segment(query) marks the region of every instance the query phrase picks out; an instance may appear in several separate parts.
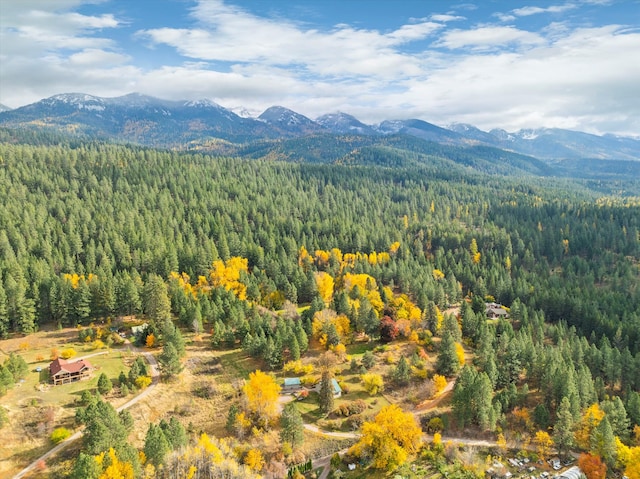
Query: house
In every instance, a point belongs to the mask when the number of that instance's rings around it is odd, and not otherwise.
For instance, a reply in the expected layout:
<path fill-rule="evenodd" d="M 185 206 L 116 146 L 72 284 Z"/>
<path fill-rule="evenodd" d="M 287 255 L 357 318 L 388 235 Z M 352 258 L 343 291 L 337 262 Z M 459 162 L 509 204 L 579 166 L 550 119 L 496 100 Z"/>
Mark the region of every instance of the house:
<path fill-rule="evenodd" d="M 132 333 L 134 337 L 138 338 L 142 335 L 143 335 L 149 326 L 150 325 L 146 322 L 142 324 L 137 326 L 132 326 L 131 329 Z"/>
<path fill-rule="evenodd" d="M 585 475 L 584 474 L 580 469 L 579 467 L 575 466 L 573 466 L 561 474 L 562 475 L 557 476 L 558 479 L 585 479 Z"/>
<path fill-rule="evenodd" d="M 335 398 L 340 398 L 342 394 L 342 389 L 335 378 L 334 378 L 330 381 L 332 382 L 333 396 Z"/>
<path fill-rule="evenodd" d="M 302 386 L 300 378 L 284 378 L 284 384 L 282 389 L 282 393 L 287 394 L 294 394 L 299 392 L 302 390 Z"/>
<path fill-rule="evenodd" d="M 489 319 L 508 318 L 508 313 L 504 307 L 500 304 L 496 303 L 485 303 L 485 310 L 487 318 Z"/>
<path fill-rule="evenodd" d="M 65 384 L 80 380 L 88 377 L 93 368 L 91 364 L 86 360 L 79 360 L 71 362 L 61 358 L 57 358 L 49 365 L 50 380 L 55 385 Z"/>

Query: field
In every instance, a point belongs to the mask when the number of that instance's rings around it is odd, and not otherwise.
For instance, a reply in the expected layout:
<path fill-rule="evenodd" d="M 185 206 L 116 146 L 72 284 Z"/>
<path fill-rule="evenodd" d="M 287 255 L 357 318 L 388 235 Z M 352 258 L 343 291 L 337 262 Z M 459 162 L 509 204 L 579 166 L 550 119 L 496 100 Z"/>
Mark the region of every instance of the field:
<path fill-rule="evenodd" d="M 19 465 L 23 466 L 50 448 L 49 436 L 53 429 L 64 426 L 72 430 L 76 404 L 83 390 L 96 388 L 98 376 L 104 372 L 116 385 L 118 376 L 121 371 L 127 372 L 134 355 L 122 347 L 107 349 L 93 349 L 89 344 L 80 342 L 77 329 L 69 328 L 61 330 L 49 328 L 28 336 L 0 341 L 0 361 L 4 361 L 12 351 L 23 357 L 29 365 L 29 371 L 25 378 L 10 389 L 2 399 L 2 404 L 8 412 L 10 423 L 2 431 L 4 439 L 0 445 L 0 476 L 16 470 Z M 88 379 L 64 385 L 54 386 L 48 384 L 48 368 L 53 348 L 59 351 L 68 348 L 74 349 L 77 354 L 73 359 L 88 357 L 90 362 L 96 369 Z M 108 398 L 116 407 L 126 401 L 115 390 Z"/>

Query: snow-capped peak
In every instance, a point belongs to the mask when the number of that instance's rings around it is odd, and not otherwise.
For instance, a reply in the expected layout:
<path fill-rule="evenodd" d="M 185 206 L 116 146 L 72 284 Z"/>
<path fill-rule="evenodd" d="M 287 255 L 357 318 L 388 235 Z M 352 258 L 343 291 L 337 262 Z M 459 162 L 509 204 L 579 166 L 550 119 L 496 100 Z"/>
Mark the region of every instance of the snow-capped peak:
<path fill-rule="evenodd" d="M 103 99 L 92 95 L 77 93 L 67 93 L 55 95 L 43 101 L 44 103 L 52 106 L 61 103 L 71 105 L 79 109 L 93 110 L 100 111 L 104 110 L 105 108 Z"/>
<path fill-rule="evenodd" d="M 223 108 L 218 104 L 208 99 L 198 99 L 200 100 L 187 101 L 184 105 L 185 107 L 200 108 L 215 108 L 219 109 Z"/>

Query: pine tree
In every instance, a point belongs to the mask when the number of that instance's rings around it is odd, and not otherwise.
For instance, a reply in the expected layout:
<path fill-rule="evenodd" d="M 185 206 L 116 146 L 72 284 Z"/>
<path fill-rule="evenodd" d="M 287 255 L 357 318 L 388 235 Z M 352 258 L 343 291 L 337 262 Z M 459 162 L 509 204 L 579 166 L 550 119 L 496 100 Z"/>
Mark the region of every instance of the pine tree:
<path fill-rule="evenodd" d="M 456 344 L 452 335 L 446 330 L 442 336 L 436 363 L 436 369 L 438 373 L 447 376 L 453 376 L 459 371 L 460 367 L 459 361 L 456 352 Z"/>
<path fill-rule="evenodd" d="M 563 397 L 557 412 L 557 420 L 554 426 L 553 438 L 559 452 L 566 455 L 570 449 L 574 447 L 574 436 L 573 429 L 575 424 L 571 409 L 571 405 L 567 397 Z"/>
<path fill-rule="evenodd" d="M 404 356 L 402 356 L 397 365 L 393 373 L 393 378 L 396 383 L 403 386 L 408 384 L 410 379 L 410 370 L 409 365 Z"/>
<path fill-rule="evenodd" d="M 161 277 L 155 274 L 150 274 L 144 287 L 144 306 L 145 312 L 151 321 L 157 324 L 162 324 L 171 320 L 171 307 L 166 284 Z"/>
<path fill-rule="evenodd" d="M 81 452 L 75 462 L 71 475 L 71 479 L 98 479 L 102 471 L 100 466 L 93 456 Z"/>
<path fill-rule="evenodd" d="M 320 411 L 325 414 L 327 414 L 334 409 L 334 400 L 332 380 L 332 375 L 329 369 L 323 371 L 321 379 L 321 384 L 320 388 L 319 397 Z"/>
<path fill-rule="evenodd" d="M 5 291 L 2 284 L 2 282 L 0 279 L 0 338 L 6 338 L 10 330 L 10 325 L 8 312 L 7 307 L 7 299 Z"/>
<path fill-rule="evenodd" d="M 240 410 L 237 404 L 232 404 L 228 412 L 227 417 L 226 425 L 225 427 L 227 431 L 231 433 L 235 430 L 236 423 L 236 419 L 240 411 Z"/>
<path fill-rule="evenodd" d="M 291 359 L 295 360 L 299 360 L 301 356 L 300 347 L 296 338 L 295 335 L 292 335 L 289 349 L 290 353 Z"/>
<path fill-rule="evenodd" d="M 363 366 L 367 369 L 371 369 L 375 364 L 375 358 L 374 354 L 370 351 L 369 350 L 364 353 L 364 354 L 362 358 L 362 362 Z"/>
<path fill-rule="evenodd" d="M 18 382 L 18 381 L 26 376 L 29 370 L 28 365 L 22 356 L 11 352 L 9 356 L 4 363 L 5 368 L 11 373 L 14 382 Z"/>
<path fill-rule="evenodd" d="M 106 395 L 112 390 L 113 386 L 112 382 L 104 372 L 99 375 L 97 384 L 97 388 L 101 395 Z"/>
<path fill-rule="evenodd" d="M 300 445 L 304 440 L 304 423 L 301 415 L 295 404 L 291 402 L 284 407 L 280 420 L 281 428 L 280 437 L 282 442 L 289 442 L 293 447 Z"/>
<path fill-rule="evenodd" d="M 171 417 L 168 423 L 164 420 L 160 421 L 160 426 L 171 448 L 176 450 L 187 445 L 188 441 L 188 437 L 184 426 L 175 417 Z"/>
<path fill-rule="evenodd" d="M 180 373 L 182 366 L 180 362 L 180 358 L 176 349 L 172 343 L 170 342 L 164 344 L 163 348 L 163 352 L 159 355 L 158 359 L 162 373 L 168 377 L 172 377 Z"/>
<path fill-rule="evenodd" d="M 162 429 L 158 425 L 150 424 L 145 438 L 145 442 L 143 450 L 147 460 L 157 467 L 163 463 L 166 455 L 170 449 L 169 444 Z"/>
<path fill-rule="evenodd" d="M 616 445 L 612 427 L 607 416 L 605 416 L 598 426 L 593 429 L 590 439 L 590 447 L 591 451 L 596 453 L 601 456 L 609 467 L 613 467 L 615 465 L 616 453 Z"/>

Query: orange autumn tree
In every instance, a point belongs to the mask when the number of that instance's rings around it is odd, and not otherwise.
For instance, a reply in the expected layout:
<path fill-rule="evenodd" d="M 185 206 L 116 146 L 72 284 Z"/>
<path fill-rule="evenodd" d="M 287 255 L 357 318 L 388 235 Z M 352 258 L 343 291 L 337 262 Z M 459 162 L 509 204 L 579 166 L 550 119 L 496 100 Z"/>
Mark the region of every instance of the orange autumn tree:
<path fill-rule="evenodd" d="M 578 459 L 578 466 L 588 479 L 606 479 L 607 466 L 601 459 L 599 456 L 590 454 L 581 454 Z"/>
<path fill-rule="evenodd" d="M 390 470 L 405 462 L 409 454 L 415 454 L 420 448 L 422 444 L 421 440 L 422 432 L 413 415 L 405 412 L 393 403 L 381 409 L 372 422 L 365 422 L 362 428 L 362 435 L 359 441 L 350 448 L 349 453 L 359 457 L 372 457 L 372 466 L 377 469 Z"/>
<path fill-rule="evenodd" d="M 249 379 L 243 388 L 247 410 L 252 416 L 256 425 L 260 427 L 265 428 L 278 416 L 278 400 L 281 388 L 273 377 L 259 370 L 249 374 Z"/>

